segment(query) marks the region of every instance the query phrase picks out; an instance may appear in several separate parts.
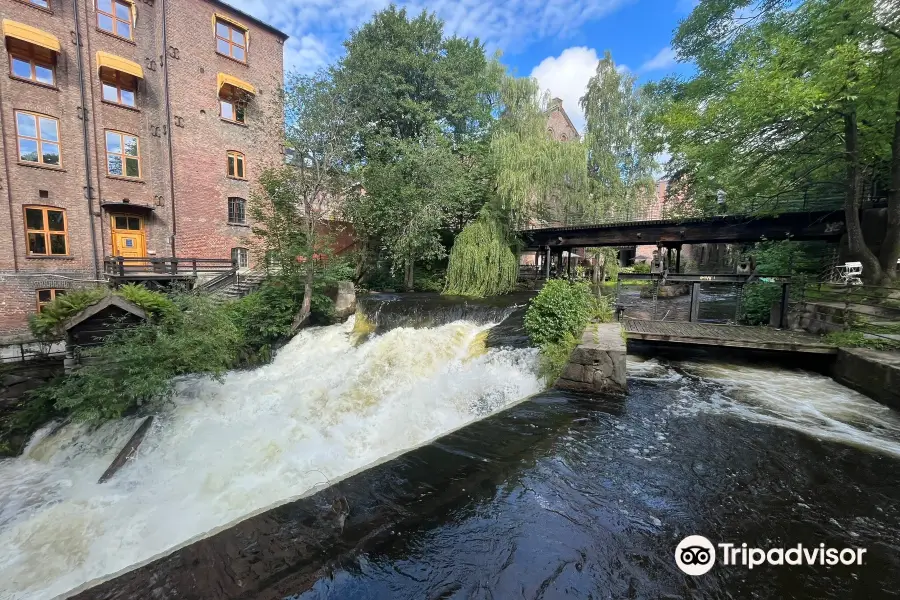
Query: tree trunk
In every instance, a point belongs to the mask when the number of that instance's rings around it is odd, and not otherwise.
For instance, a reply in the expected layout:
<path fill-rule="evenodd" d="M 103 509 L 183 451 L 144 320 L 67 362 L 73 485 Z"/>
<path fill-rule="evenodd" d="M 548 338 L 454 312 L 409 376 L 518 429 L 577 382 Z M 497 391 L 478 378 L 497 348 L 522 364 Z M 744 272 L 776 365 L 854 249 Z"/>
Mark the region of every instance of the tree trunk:
<path fill-rule="evenodd" d="M 898 103 L 895 115 L 895 123 L 893 135 L 890 169 L 890 188 L 888 192 L 887 225 L 886 233 L 881 247 L 880 262 L 883 271 L 882 278 L 886 284 L 897 277 L 897 262 L 900 257 L 900 95 L 898 95 Z"/>
<path fill-rule="evenodd" d="M 292 332 L 295 332 L 302 327 L 309 318 L 311 311 L 311 299 L 313 292 L 313 277 L 314 269 L 311 263 L 311 258 L 310 256 L 307 265 L 307 271 L 304 284 L 304 294 L 301 308 L 294 320 L 292 324 Z"/>
<path fill-rule="evenodd" d="M 409 260 L 405 266 L 404 281 L 404 287 L 407 292 L 412 292 L 414 287 L 414 265 L 412 260 Z"/>
<path fill-rule="evenodd" d="M 852 256 L 861 262 L 863 267 L 862 278 L 867 283 L 876 283 L 881 280 L 882 270 L 878 259 L 865 243 L 861 225 L 859 212 L 861 187 L 861 174 L 859 162 L 857 114 L 855 110 L 844 115 L 845 153 L 847 176 L 845 202 L 845 216 L 849 250 Z"/>

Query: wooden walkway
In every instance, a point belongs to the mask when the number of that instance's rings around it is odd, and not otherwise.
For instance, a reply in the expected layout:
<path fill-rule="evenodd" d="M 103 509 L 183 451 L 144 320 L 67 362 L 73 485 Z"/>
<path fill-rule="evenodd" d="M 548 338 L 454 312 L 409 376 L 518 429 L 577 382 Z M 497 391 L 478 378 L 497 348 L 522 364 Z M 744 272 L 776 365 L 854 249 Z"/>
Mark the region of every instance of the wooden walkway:
<path fill-rule="evenodd" d="M 821 337 L 802 332 L 778 330 L 762 326 L 743 326 L 680 322 L 673 322 L 642 320 L 623 317 L 621 322 L 628 340 L 637 340 L 678 344 L 730 347 L 821 354 L 836 354 L 836 348 L 824 342 Z"/>

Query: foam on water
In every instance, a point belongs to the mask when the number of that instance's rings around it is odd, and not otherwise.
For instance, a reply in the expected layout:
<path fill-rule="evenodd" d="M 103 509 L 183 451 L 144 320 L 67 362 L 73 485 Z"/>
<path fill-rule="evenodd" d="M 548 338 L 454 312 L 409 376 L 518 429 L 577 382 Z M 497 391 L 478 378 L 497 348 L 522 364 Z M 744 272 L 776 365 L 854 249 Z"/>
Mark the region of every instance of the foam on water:
<path fill-rule="evenodd" d="M 679 389 L 672 409 L 684 416 L 699 411 L 737 416 L 748 421 L 792 429 L 817 438 L 900 457 L 900 416 L 897 412 L 837 383 L 828 377 L 814 373 L 779 368 L 706 362 L 682 362 L 678 364 L 682 371 L 702 379 L 686 382 Z"/>
<path fill-rule="evenodd" d="M 47 429 L 36 435 L 21 458 L 0 461 L 0 599 L 49 598 L 148 560 L 254 512 L 289 501 L 355 471 L 430 440 L 539 391 L 535 349 L 473 351 L 478 335 L 488 327 L 458 322 L 431 329 L 397 329 L 355 346 L 351 322 L 303 332 L 289 343 L 270 365 L 252 371 L 230 373 L 223 383 L 195 378 L 180 383 L 174 403 L 159 415 L 136 457 L 105 485 L 96 482 L 139 423 L 128 418 L 91 431 L 84 425 L 70 425 L 53 434 Z"/>

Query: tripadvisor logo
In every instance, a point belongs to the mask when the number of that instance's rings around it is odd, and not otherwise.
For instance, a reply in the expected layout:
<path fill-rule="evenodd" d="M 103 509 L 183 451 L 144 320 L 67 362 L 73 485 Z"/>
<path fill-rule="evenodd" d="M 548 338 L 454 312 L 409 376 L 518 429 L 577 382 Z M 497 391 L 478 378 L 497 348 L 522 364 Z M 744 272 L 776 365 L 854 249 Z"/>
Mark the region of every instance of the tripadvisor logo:
<path fill-rule="evenodd" d="M 812 565 L 830 566 L 843 565 L 862 565 L 866 548 L 831 548 L 822 543 L 815 547 L 805 547 L 801 544 L 787 548 L 771 548 L 767 549 L 751 547 L 747 544 L 721 543 L 715 545 L 704 536 L 692 535 L 683 539 L 676 548 L 675 553 L 676 564 L 682 572 L 694 576 L 702 575 L 710 571 L 718 559 L 722 566 L 739 566 L 751 569 L 763 565 L 783 566 Z"/>

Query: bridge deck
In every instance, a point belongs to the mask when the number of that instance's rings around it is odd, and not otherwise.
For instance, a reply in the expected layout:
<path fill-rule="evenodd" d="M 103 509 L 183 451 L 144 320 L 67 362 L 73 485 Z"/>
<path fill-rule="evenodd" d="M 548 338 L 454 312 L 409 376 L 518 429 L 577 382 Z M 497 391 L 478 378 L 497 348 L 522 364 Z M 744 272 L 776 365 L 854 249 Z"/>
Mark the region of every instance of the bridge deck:
<path fill-rule="evenodd" d="M 623 317 L 622 324 L 628 340 L 652 341 L 679 344 L 732 347 L 820 354 L 836 354 L 836 348 L 826 343 L 819 337 L 808 333 L 778 330 L 766 327 L 724 325 L 682 322 L 673 322 L 642 320 Z"/>

